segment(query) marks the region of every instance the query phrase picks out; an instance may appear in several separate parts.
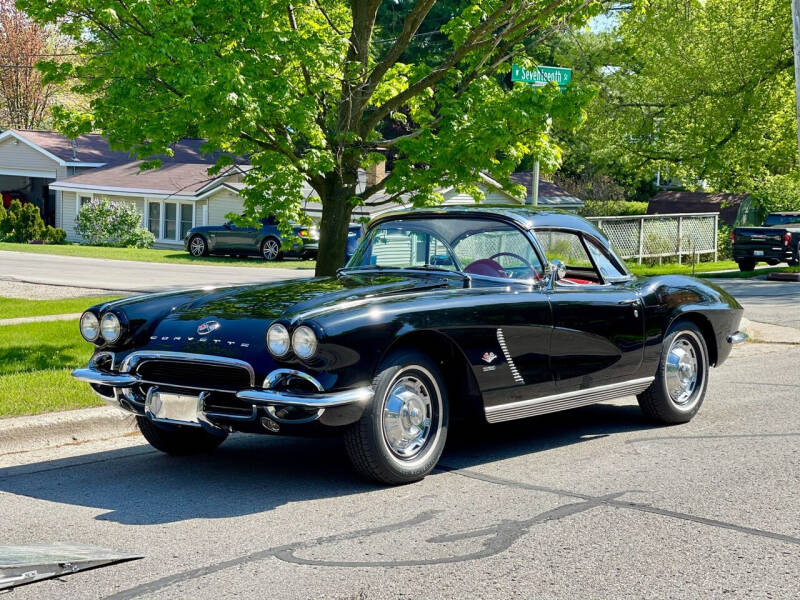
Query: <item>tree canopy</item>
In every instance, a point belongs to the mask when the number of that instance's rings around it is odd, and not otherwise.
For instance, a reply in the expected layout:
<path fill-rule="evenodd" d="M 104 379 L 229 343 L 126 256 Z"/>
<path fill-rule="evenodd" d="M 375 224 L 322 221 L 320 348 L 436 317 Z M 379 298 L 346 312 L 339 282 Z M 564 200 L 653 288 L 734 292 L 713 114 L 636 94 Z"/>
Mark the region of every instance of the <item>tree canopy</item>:
<path fill-rule="evenodd" d="M 207 137 L 209 149 L 247 156 L 254 168 L 246 175 L 245 203 L 250 217 L 274 213 L 284 222 L 302 219 L 303 185 L 308 182 L 323 203 L 318 274 L 330 274 L 342 263 L 347 229 L 353 207 L 379 193 L 390 199 L 408 192 L 416 205 L 440 202 L 436 189 L 451 185 L 479 196 L 480 172 L 486 172 L 512 190 L 508 176 L 523 156 L 534 153 L 547 163 L 558 161 L 559 150 L 548 135 L 549 123 L 570 129 L 581 121 L 585 96 L 578 86 L 561 93 L 554 83 L 539 89 L 509 82 L 511 60 L 532 66 L 538 48 L 559 28 L 581 24 L 603 7 L 593 0 L 474 0 L 470 1 L 338 0 L 19 0 L 19 5 L 39 22 L 54 24 L 75 41 L 80 60 L 42 65 L 50 82 L 72 81 L 74 90 L 91 98 L 89 111 L 59 111 L 59 126 L 70 135 L 96 129 L 107 135 L 113 145 L 146 156 L 170 152 L 169 145 L 184 136 Z M 359 170 L 381 160 L 388 151 L 394 155 L 391 175 L 372 185 L 359 184 Z M 387 121 L 402 125 L 398 128 L 385 128 Z"/>
<path fill-rule="evenodd" d="M 578 35 L 568 54 L 600 92 L 588 110 L 589 117 L 576 146 L 571 145 L 569 161 L 589 163 L 630 183 L 653 175 L 658 168 L 690 184 L 703 181 L 715 189 L 734 190 L 748 187 L 761 178 L 790 171 L 797 163 L 795 103 L 790 2 L 783 0 L 646 0 L 619 14 L 615 31 Z"/>

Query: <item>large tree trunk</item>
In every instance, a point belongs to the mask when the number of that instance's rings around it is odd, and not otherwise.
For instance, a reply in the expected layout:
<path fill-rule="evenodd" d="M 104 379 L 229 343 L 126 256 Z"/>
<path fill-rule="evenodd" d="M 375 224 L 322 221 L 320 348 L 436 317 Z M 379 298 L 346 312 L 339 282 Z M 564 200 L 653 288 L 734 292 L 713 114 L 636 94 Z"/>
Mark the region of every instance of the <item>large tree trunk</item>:
<path fill-rule="evenodd" d="M 334 275 L 337 269 L 344 266 L 345 251 L 349 224 L 352 212 L 352 208 L 348 200 L 352 194 L 345 186 L 335 186 L 322 200 L 323 209 L 320 224 L 320 236 L 318 257 L 315 272 L 316 276 Z"/>

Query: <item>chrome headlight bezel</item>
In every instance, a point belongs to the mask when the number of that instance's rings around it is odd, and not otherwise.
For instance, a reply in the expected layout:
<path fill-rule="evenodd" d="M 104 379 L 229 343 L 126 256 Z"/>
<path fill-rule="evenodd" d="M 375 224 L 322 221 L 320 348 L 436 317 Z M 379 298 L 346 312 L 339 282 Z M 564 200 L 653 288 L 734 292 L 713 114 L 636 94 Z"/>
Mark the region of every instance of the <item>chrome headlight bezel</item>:
<path fill-rule="evenodd" d="M 86 341 L 93 343 L 99 339 L 101 331 L 99 319 L 95 313 L 91 311 L 85 311 L 81 316 L 79 320 L 79 329 L 82 336 Z M 94 330 L 94 335 L 90 334 L 92 326 Z"/>
<path fill-rule="evenodd" d="M 319 341 L 316 334 L 312 328 L 306 325 L 302 325 L 294 330 L 292 337 L 292 350 L 297 357 L 303 360 L 308 360 L 314 357 L 317 353 Z"/>
<path fill-rule="evenodd" d="M 111 344 L 116 342 L 122 337 L 122 324 L 120 319 L 114 312 L 107 312 L 100 318 L 100 333 L 105 341 L 107 343 Z"/>
<path fill-rule="evenodd" d="M 287 355 L 291 349 L 291 337 L 287 328 L 281 323 L 273 323 L 268 329 L 265 335 L 265 343 L 270 353 L 274 356 L 279 358 Z M 273 339 L 276 342 L 284 341 L 282 344 L 273 347 Z"/>

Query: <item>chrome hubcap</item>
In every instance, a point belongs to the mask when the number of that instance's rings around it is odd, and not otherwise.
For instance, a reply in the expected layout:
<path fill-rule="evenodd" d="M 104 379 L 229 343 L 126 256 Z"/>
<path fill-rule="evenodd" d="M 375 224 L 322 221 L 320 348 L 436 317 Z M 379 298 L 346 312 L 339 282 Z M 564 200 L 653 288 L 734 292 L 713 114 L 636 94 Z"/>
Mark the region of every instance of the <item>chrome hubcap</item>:
<path fill-rule="evenodd" d="M 264 244 L 263 253 L 264 257 L 268 259 L 274 259 L 278 255 L 279 247 L 277 243 L 273 240 L 269 240 Z"/>
<path fill-rule="evenodd" d="M 199 256 L 203 254 L 205 244 L 203 240 L 199 238 L 194 238 L 191 243 L 191 253 L 196 256 Z"/>
<path fill-rule="evenodd" d="M 393 453 L 402 458 L 407 459 L 415 457 L 426 444 L 431 432 L 432 412 L 432 402 L 431 395 L 427 387 L 419 378 L 412 376 L 404 376 L 396 381 L 387 395 L 384 403 L 382 428 L 384 436 L 389 447 Z"/>
<path fill-rule="evenodd" d="M 685 407 L 693 401 L 694 393 L 698 385 L 698 356 L 694 345 L 684 336 L 679 336 L 673 342 L 668 352 L 665 370 L 667 389 L 671 399 L 678 406 Z"/>

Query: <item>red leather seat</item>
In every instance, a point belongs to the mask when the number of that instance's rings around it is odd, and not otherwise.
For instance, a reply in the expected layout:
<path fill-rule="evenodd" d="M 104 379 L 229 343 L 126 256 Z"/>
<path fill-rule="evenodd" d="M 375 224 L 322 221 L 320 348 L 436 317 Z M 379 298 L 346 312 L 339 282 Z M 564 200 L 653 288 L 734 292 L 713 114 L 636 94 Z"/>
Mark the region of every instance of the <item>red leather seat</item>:
<path fill-rule="evenodd" d="M 474 261 L 464 269 L 465 272 L 471 274 L 495 277 L 506 278 L 508 277 L 500 264 L 494 260 L 486 258 Z"/>

